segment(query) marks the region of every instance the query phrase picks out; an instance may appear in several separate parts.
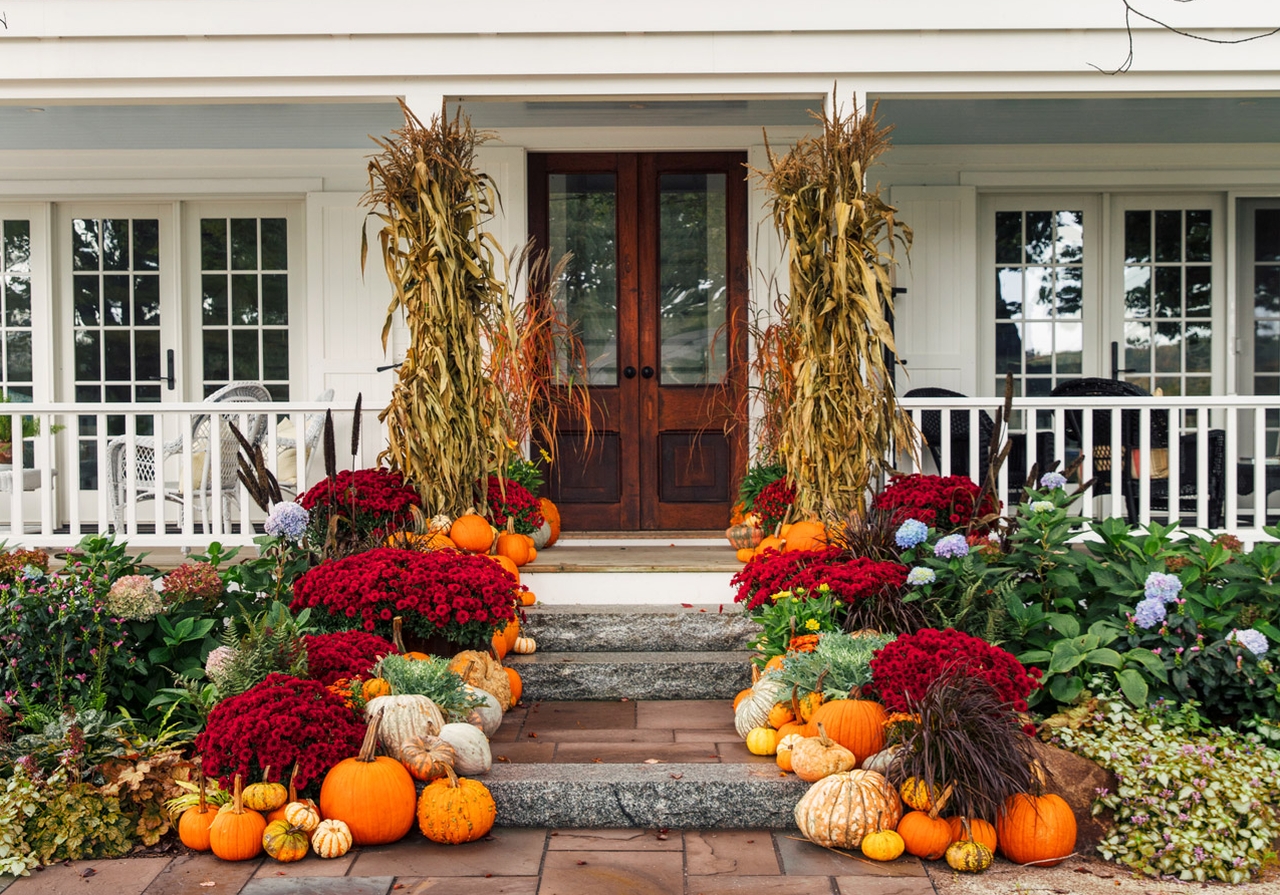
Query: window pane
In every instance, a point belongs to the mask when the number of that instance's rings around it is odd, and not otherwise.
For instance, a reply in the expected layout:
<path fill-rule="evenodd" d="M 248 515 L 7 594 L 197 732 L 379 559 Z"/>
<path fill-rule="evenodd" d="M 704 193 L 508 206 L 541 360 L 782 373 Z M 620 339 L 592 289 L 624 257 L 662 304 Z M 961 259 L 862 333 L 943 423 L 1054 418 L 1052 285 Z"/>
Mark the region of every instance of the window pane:
<path fill-rule="evenodd" d="M 1083 298 L 1082 281 L 1082 267 L 1061 267 L 1056 270 L 1057 290 L 1057 303 L 1056 312 L 1059 319 L 1080 319 L 1082 314 L 1082 302 Z"/>
<path fill-rule="evenodd" d="M 262 322 L 266 325 L 288 325 L 288 298 L 287 275 L 275 274 L 263 274 L 262 279 Z"/>
<path fill-rule="evenodd" d="M 227 220 L 218 218 L 201 220 L 201 265 L 203 270 L 216 271 L 226 270 L 228 265 L 227 252 Z"/>
<path fill-rule="evenodd" d="M 1254 233 L 1255 261 L 1262 262 L 1280 262 L 1280 208 L 1255 209 L 1254 218 Z"/>
<path fill-rule="evenodd" d="M 1208 318 L 1211 314 L 1211 302 L 1212 298 L 1211 283 L 1211 269 L 1207 267 L 1187 267 L 1185 272 L 1186 282 L 1186 316 L 1190 318 L 1197 317 Z"/>
<path fill-rule="evenodd" d="M 27 331 L 6 332 L 5 361 L 5 377 L 6 383 L 17 382 L 32 382 L 32 333 Z"/>
<path fill-rule="evenodd" d="M 74 323 L 75 327 L 88 326 L 96 326 L 100 325 L 99 310 L 99 277 L 95 275 L 74 275 L 73 280 L 74 304 Z"/>
<path fill-rule="evenodd" d="M 129 276 L 113 275 L 102 276 L 104 322 L 109 326 L 126 326 L 130 324 L 130 280 Z"/>
<path fill-rule="evenodd" d="M 228 334 L 227 330 L 218 330 L 204 329 L 202 336 L 202 347 L 204 379 L 225 382 L 230 380 L 229 367 Z"/>
<path fill-rule="evenodd" d="M 158 276 L 148 275 L 139 275 L 134 277 L 134 324 L 140 326 L 158 326 L 160 319 L 160 293 Z"/>
<path fill-rule="evenodd" d="M 1060 374 L 1068 374 L 1079 375 L 1083 372 L 1082 360 L 1083 342 L 1083 325 L 1076 323 L 1061 323 L 1056 328 L 1055 352 L 1056 356 L 1056 372 Z"/>
<path fill-rule="evenodd" d="M 98 331 L 84 331 L 76 334 L 75 343 L 75 379 L 90 381 L 99 379 L 101 370 L 100 357 L 100 340 Z"/>
<path fill-rule="evenodd" d="M 1150 211 L 1125 211 L 1124 218 L 1124 231 L 1126 263 L 1134 263 L 1149 262 L 1151 258 L 1151 234 Z"/>
<path fill-rule="evenodd" d="M 119 271 L 129 270 L 129 221 L 125 219 L 105 219 L 100 222 L 101 236 L 102 266 L 104 270 Z"/>
<path fill-rule="evenodd" d="M 7 276 L 3 283 L 4 305 L 4 321 L 7 326 L 14 327 L 29 327 L 31 323 L 30 281 L 28 277 L 22 276 Z"/>
<path fill-rule="evenodd" d="M 996 278 L 996 319 L 1009 319 L 1020 318 L 1022 313 L 1022 272 L 1020 268 L 997 269 Z"/>
<path fill-rule="evenodd" d="M 235 275 L 231 276 L 232 284 L 231 322 L 233 326 L 250 326 L 255 325 L 259 322 L 258 311 L 258 283 L 257 274 L 252 275 Z"/>
<path fill-rule="evenodd" d="M 4 220 L 3 225 L 3 242 L 0 246 L 0 268 L 11 273 L 30 272 L 30 222 L 25 220 Z"/>
<path fill-rule="evenodd" d="M 1155 211 L 1155 261 L 1160 262 L 1182 262 L 1182 211 Z"/>
<path fill-rule="evenodd" d="M 1056 215 L 1056 233 L 1057 237 L 1056 260 L 1060 262 L 1080 262 L 1083 257 L 1083 214 L 1079 211 L 1058 211 Z"/>
<path fill-rule="evenodd" d="M 718 174 L 662 174 L 659 179 L 659 299 L 661 380 L 665 384 L 705 384 L 719 381 L 726 372 L 727 260 L 726 175 Z"/>
<path fill-rule="evenodd" d="M 133 270 L 159 271 L 159 220 L 133 220 Z"/>
<path fill-rule="evenodd" d="M 284 330 L 263 330 L 262 335 L 263 361 L 262 378 L 268 380 L 278 380 L 287 381 L 289 377 L 289 349 L 288 332 Z"/>
<path fill-rule="evenodd" d="M 1211 328 L 1210 324 L 1187 323 L 1185 326 L 1186 352 L 1185 368 L 1187 372 L 1206 373 L 1212 372 L 1212 339 Z"/>
<path fill-rule="evenodd" d="M 236 380 L 250 380 L 255 381 L 260 379 L 259 350 L 258 342 L 259 334 L 257 329 L 232 330 L 232 378 Z"/>
<path fill-rule="evenodd" d="M 1191 262 L 1211 262 L 1211 212 L 1207 210 L 1187 210 L 1186 215 L 1186 261 Z"/>
<path fill-rule="evenodd" d="M 260 223 L 262 243 L 261 248 L 263 270 L 288 270 L 286 219 L 280 218 L 262 219 Z"/>
<path fill-rule="evenodd" d="M 1048 323 L 1029 323 L 1024 326 L 1026 370 L 1027 374 L 1051 374 L 1053 355 L 1053 325 Z"/>
<path fill-rule="evenodd" d="M 1125 322 L 1125 354 L 1124 367 L 1129 368 L 1140 374 L 1151 371 L 1150 348 L 1151 331 L 1149 323 Z"/>
<path fill-rule="evenodd" d="M 1022 244 L 1022 212 L 996 212 L 996 264 L 1019 264 L 1023 261 Z"/>
<path fill-rule="evenodd" d="M 1025 289 L 1026 305 L 1023 312 L 1025 318 L 1040 320 L 1052 318 L 1054 302 L 1053 273 L 1052 268 L 1028 267 L 1025 272 Z"/>
<path fill-rule="evenodd" d="M 572 254 L 558 296 L 559 308 L 581 339 L 589 367 L 589 384 L 610 385 L 617 383 L 617 288 L 616 191 L 614 174 L 551 174 L 548 178 L 550 255 L 557 258 L 567 253 Z"/>
<path fill-rule="evenodd" d="M 1182 329 L 1180 323 L 1170 323 L 1162 322 L 1157 324 L 1154 348 L 1155 372 L 1160 373 L 1176 373 L 1182 371 Z"/>
<path fill-rule="evenodd" d="M 1022 343 L 1020 332 L 1022 327 L 1018 324 L 1006 324 L 1002 323 L 996 325 L 996 372 L 1000 374 L 1012 372 L 1016 375 L 1020 375 L 1022 371 L 1021 365 Z"/>
<path fill-rule="evenodd" d="M 83 271 L 98 271 L 100 267 L 100 255 L 98 243 L 98 221 L 90 219 L 74 219 L 72 223 L 72 251 L 73 269 Z"/>
<path fill-rule="evenodd" d="M 1157 317 L 1181 317 L 1182 306 L 1181 283 L 1182 267 L 1156 267 L 1155 272 L 1155 312 Z"/>
<path fill-rule="evenodd" d="M 230 219 L 229 224 L 230 230 L 231 268 L 237 270 L 257 270 L 258 263 L 257 218 L 248 219 Z"/>
<path fill-rule="evenodd" d="M 1127 317 L 1140 318 L 1150 316 L 1150 288 L 1151 268 L 1145 267 L 1126 267 L 1124 272 L 1125 280 L 1125 312 Z"/>
<path fill-rule="evenodd" d="M 105 330 L 103 339 L 104 357 L 104 381 L 131 382 L 133 378 L 131 334 L 128 330 Z"/>
<path fill-rule="evenodd" d="M 225 326 L 228 322 L 227 281 L 227 276 L 220 274 L 204 274 L 202 278 L 202 318 L 204 323 Z"/>
<path fill-rule="evenodd" d="M 1053 213 L 1045 211 L 1028 211 L 1025 216 L 1026 228 L 1025 260 L 1029 263 L 1046 263 L 1053 260 Z"/>

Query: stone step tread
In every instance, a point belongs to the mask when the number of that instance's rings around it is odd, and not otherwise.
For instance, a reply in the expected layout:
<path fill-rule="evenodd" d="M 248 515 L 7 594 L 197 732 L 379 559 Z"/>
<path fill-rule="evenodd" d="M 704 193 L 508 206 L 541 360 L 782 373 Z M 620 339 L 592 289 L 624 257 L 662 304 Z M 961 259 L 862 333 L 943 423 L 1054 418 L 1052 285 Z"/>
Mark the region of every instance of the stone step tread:
<path fill-rule="evenodd" d="M 741 604 L 735 603 L 720 604 L 716 603 L 656 603 L 652 604 L 615 604 L 603 605 L 581 604 L 541 604 L 525 609 L 530 616 L 539 615 L 555 616 L 562 615 L 604 616 L 613 615 L 663 615 L 745 617 Z"/>
<path fill-rule="evenodd" d="M 521 674 L 525 700 L 665 700 L 731 698 L 742 688 L 750 685 L 749 651 L 735 650 L 699 652 L 559 652 L 507 657 L 507 664 Z"/>
<path fill-rule="evenodd" d="M 497 764 L 483 780 L 494 798 L 504 825 L 695 829 L 787 829 L 794 826 L 793 810 L 808 786 L 793 775 L 780 775 L 777 768 L 762 764 L 707 764 L 674 762 L 650 764 Z"/>
<path fill-rule="evenodd" d="M 523 631 L 535 638 L 541 652 L 650 652 L 742 650 L 759 634 L 760 627 L 735 606 L 723 612 L 715 605 L 708 607 L 592 607 L 570 606 L 543 609 L 535 607 L 528 612 Z"/>
<path fill-rule="evenodd" d="M 684 651 L 592 651 L 556 652 L 539 650 L 532 654 L 508 654 L 503 663 L 518 668 L 536 665 L 568 664 L 579 665 L 604 665 L 608 664 L 640 666 L 658 664 L 704 665 L 745 665 L 753 654 L 750 650 Z"/>

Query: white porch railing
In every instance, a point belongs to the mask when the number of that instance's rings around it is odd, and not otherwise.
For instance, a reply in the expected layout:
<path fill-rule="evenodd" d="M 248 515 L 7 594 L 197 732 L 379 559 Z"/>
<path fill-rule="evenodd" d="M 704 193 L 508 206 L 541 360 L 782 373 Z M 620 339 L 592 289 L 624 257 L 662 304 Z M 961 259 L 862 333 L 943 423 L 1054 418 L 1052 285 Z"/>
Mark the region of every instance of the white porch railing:
<path fill-rule="evenodd" d="M 237 447 L 228 424 L 233 422 L 244 433 L 258 432 L 265 463 L 281 482 L 286 494 L 300 494 L 324 475 L 320 432 L 325 409 L 334 411 L 338 469 L 350 467 L 351 408 L 320 402 L 190 403 L 175 404 L 6 404 L 0 411 L 11 419 L 12 433 L 23 432 L 23 417 L 37 422 L 36 434 L 14 444 L 11 468 L 0 467 L 0 537 L 7 545 L 58 548 L 76 545 L 84 535 L 114 530 L 133 547 L 205 547 L 215 539 L 226 545 L 248 545 L 259 534 L 264 516 L 235 477 Z M 364 413 L 358 466 L 371 465 L 384 442 L 375 410 Z"/>
<path fill-rule="evenodd" d="M 1078 507 L 1083 517 L 1126 517 L 1136 524 L 1181 522 L 1184 527 L 1229 531 L 1247 542 L 1265 539 L 1267 496 L 1280 491 L 1280 465 L 1275 448 L 1280 401 L 1266 396 L 1045 398 L 1015 398 L 1010 427 L 1011 451 L 999 474 L 999 490 L 1006 500 L 1038 463 L 1041 474 L 1057 459 L 1059 468 L 1081 455 L 1081 481 L 1094 477 L 1095 483 Z M 908 471 L 948 471 L 979 479 L 987 461 L 988 446 L 1000 398 L 904 398 L 900 400 L 932 445 L 918 444 L 919 466 L 902 450 L 897 467 Z M 1280 505 L 1271 512 L 1270 522 L 1280 520 Z"/>

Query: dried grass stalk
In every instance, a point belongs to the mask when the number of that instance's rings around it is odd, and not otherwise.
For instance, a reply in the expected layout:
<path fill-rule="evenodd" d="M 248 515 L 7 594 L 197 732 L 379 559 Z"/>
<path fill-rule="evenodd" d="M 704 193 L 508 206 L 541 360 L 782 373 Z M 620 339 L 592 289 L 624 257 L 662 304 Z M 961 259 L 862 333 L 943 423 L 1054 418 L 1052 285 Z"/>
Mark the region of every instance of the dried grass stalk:
<path fill-rule="evenodd" d="M 909 250 L 912 231 L 896 219 L 896 210 L 882 199 L 879 188 L 867 189 L 866 171 L 888 147 L 889 128 L 879 126 L 874 105 L 867 115 L 838 109 L 818 116 L 823 131 L 818 136 L 802 138 L 783 156 L 768 150 L 770 170 L 755 172 L 771 195 L 772 219 L 789 252 L 788 300 L 780 308 L 783 318 L 765 346 L 773 364 L 790 363 L 790 370 L 777 378 L 791 394 L 778 425 L 778 454 L 797 490 L 797 513 L 837 518 L 865 512 L 869 486 L 891 469 L 890 445 L 913 443 L 911 418 L 898 407 L 885 352 L 895 350 L 886 312 L 892 309 L 891 276 L 895 244 Z"/>

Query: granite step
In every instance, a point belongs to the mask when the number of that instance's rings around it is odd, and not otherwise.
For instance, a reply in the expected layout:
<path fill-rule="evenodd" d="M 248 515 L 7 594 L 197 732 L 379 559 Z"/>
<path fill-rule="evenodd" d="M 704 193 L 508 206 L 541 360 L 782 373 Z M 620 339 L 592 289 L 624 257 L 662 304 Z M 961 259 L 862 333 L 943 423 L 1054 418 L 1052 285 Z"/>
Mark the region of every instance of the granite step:
<path fill-rule="evenodd" d="M 537 640 L 539 652 L 610 652 L 732 651 L 745 649 L 760 629 L 735 603 L 685 606 L 639 605 L 617 606 L 565 605 L 539 605 L 528 608 L 524 631 Z"/>
<path fill-rule="evenodd" d="M 794 806 L 809 786 L 793 775 L 783 775 L 770 764 L 710 764 L 664 762 L 649 764 L 498 764 L 482 779 L 493 795 L 502 826 L 670 829 L 789 829 L 794 827 Z"/>
<path fill-rule="evenodd" d="M 652 700 L 729 699 L 751 684 L 750 652 L 745 650 L 626 652 L 612 651 L 578 652 L 547 652 L 540 649 L 532 655 L 508 655 L 505 663 L 516 670 L 523 680 L 523 700 Z"/>

